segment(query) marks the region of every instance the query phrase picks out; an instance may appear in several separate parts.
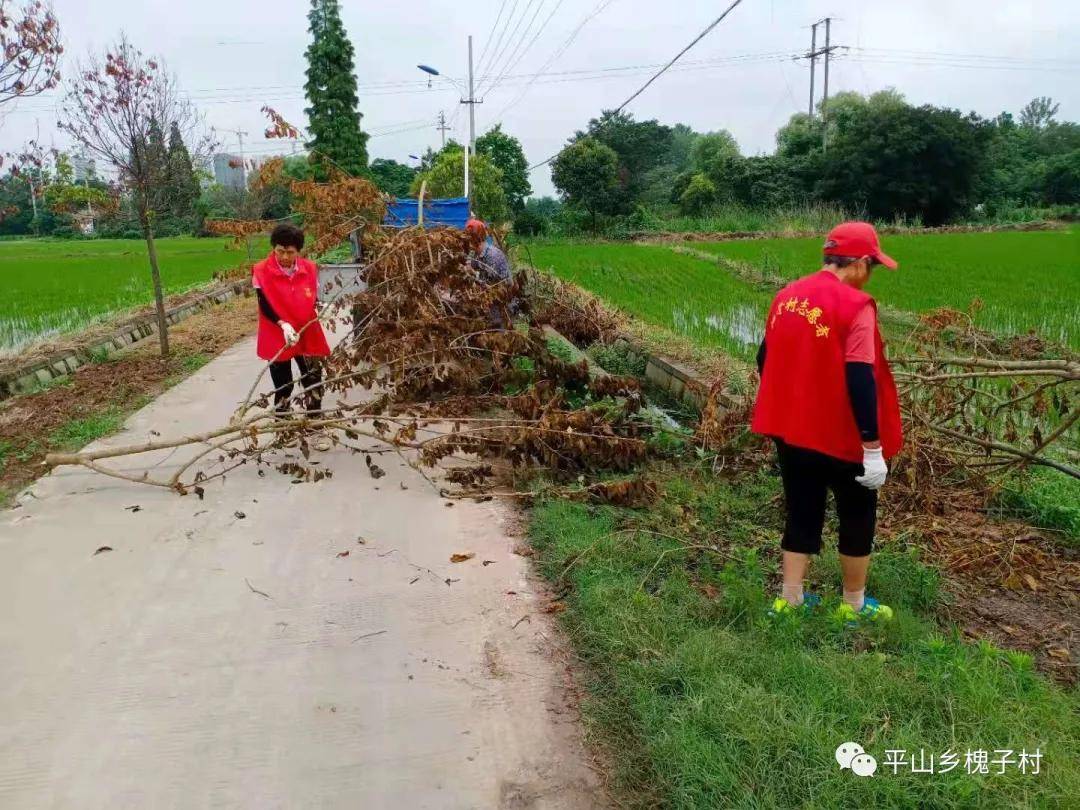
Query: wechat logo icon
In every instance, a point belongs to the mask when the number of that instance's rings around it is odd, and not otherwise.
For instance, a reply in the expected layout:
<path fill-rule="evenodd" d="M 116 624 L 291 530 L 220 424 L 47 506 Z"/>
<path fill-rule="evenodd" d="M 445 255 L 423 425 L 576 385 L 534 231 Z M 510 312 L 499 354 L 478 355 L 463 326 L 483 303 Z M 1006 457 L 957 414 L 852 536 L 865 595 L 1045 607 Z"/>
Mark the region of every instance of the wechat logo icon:
<path fill-rule="evenodd" d="M 844 742 L 836 749 L 835 758 L 841 769 L 849 769 L 859 777 L 872 777 L 877 769 L 877 762 L 874 757 L 866 753 L 861 745 L 853 742 Z"/>

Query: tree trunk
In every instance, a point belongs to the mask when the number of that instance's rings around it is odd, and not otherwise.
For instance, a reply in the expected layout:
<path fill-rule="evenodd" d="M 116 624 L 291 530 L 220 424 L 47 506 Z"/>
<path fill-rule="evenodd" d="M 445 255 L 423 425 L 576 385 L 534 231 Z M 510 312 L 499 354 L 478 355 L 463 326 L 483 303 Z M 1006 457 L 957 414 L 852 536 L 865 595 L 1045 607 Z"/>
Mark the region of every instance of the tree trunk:
<path fill-rule="evenodd" d="M 140 212 L 140 218 L 144 235 L 147 245 L 153 283 L 161 356 L 166 358 L 169 354 L 168 327 L 166 316 L 164 299 L 159 268 L 151 223 L 146 210 Z"/>

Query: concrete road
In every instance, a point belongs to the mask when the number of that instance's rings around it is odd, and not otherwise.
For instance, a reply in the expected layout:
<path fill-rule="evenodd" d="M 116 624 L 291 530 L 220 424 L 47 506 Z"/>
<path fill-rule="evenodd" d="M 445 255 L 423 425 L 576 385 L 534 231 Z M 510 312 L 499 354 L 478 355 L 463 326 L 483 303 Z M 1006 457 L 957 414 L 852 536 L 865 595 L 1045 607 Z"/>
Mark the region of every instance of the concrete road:
<path fill-rule="evenodd" d="M 387 476 L 373 480 L 359 456 L 338 450 L 319 455 L 335 476 L 323 483 L 294 485 L 275 471 L 260 477 L 250 464 L 207 486 L 204 501 L 67 468 L 39 480 L 0 521 L 0 808 L 585 808 L 605 804 L 587 760 L 566 684 L 566 663 L 526 560 L 513 554 L 512 511 L 501 503 L 446 502 L 394 455 L 378 457 Z M 232 349 L 132 417 L 109 445 L 180 435 L 222 426 L 258 372 L 252 340 Z M 186 451 L 154 456 L 158 471 L 176 467 Z M 456 551 L 477 554 L 466 564 L 448 562 Z"/>

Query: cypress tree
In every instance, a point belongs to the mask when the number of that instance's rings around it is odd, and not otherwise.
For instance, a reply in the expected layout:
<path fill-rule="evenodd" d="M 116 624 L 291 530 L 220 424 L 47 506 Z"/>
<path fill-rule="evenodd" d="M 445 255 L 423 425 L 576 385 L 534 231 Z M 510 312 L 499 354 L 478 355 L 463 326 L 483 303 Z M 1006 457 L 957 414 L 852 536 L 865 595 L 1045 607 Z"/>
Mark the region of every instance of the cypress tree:
<path fill-rule="evenodd" d="M 311 140 L 307 143 L 319 176 L 325 178 L 328 165 L 335 165 L 353 175 L 365 174 L 368 166 L 367 137 L 361 130 L 361 115 L 358 110 L 357 84 L 354 65 L 354 50 L 341 20 L 338 0 L 312 0 L 309 22 L 312 41 L 306 52 L 307 64 L 305 92 L 310 105 L 305 111 L 308 117 Z"/>
<path fill-rule="evenodd" d="M 164 134 L 159 121 L 151 119 L 146 139 L 137 143 L 136 150 L 140 153 L 138 162 L 144 169 L 148 187 L 147 196 L 147 207 L 152 214 L 156 233 L 168 233 L 173 225 L 169 200 L 171 191 L 168 186 L 168 158 Z"/>
<path fill-rule="evenodd" d="M 201 192 L 189 152 L 184 142 L 177 123 L 173 122 L 170 129 L 167 156 L 166 181 L 169 197 L 169 205 L 172 215 L 181 223 L 188 227 L 193 224 L 195 215 L 195 204 Z"/>

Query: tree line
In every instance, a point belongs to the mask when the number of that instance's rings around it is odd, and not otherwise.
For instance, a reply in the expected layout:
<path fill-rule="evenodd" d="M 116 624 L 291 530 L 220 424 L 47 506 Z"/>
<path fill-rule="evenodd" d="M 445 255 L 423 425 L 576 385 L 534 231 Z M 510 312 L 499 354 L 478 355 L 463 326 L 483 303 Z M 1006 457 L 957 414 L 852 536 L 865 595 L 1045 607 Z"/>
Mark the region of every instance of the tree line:
<path fill-rule="evenodd" d="M 725 206 L 770 209 L 819 203 L 830 204 L 867 219 L 939 225 L 977 216 L 992 217 L 1025 208 L 1053 216 L 1075 216 L 1080 200 L 1080 124 L 1056 121 L 1058 105 L 1046 97 L 1035 98 L 1016 117 L 1006 112 L 991 120 L 930 105 L 914 106 L 892 89 L 866 96 L 853 92 L 838 93 L 811 118 L 807 113 L 797 113 L 776 133 L 776 152 L 770 155 L 744 156 L 729 131 L 697 133 L 684 125 L 666 126 L 656 120 L 636 121 L 631 114 L 606 112 L 576 133 L 552 164 L 552 177 L 566 210 L 548 200 L 546 211 L 561 214 L 561 226 L 572 229 L 576 224 L 592 230 L 651 214 L 704 217 Z M 539 227 L 547 226 L 536 205 Z"/>

